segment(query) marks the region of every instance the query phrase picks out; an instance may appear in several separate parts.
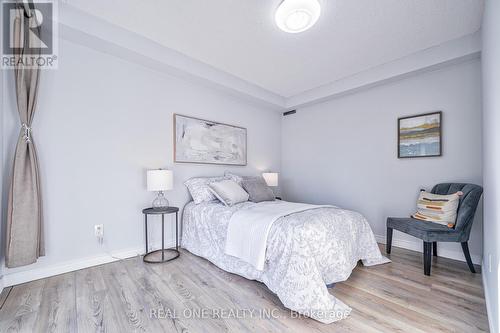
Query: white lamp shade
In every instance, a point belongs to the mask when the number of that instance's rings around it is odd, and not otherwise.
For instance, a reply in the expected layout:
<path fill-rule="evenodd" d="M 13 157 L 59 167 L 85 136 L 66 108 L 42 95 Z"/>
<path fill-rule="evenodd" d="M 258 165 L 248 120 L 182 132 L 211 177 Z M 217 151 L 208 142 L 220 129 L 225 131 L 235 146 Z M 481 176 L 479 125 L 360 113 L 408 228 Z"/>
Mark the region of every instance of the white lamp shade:
<path fill-rule="evenodd" d="M 147 170 L 147 191 L 164 191 L 173 189 L 173 172 L 170 170 L 166 170 L 161 169 L 157 170 Z"/>
<path fill-rule="evenodd" d="M 268 186 L 273 187 L 277 187 L 278 185 L 278 173 L 263 173 L 262 175 Z"/>

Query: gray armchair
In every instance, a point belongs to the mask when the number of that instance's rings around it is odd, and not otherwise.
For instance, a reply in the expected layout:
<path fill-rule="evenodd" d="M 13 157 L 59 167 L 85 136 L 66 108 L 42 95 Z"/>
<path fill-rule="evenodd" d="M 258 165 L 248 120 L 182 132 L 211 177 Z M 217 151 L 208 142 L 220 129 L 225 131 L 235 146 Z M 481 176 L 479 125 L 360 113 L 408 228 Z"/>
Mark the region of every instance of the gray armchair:
<path fill-rule="evenodd" d="M 431 265 L 431 250 L 437 257 L 437 242 L 460 242 L 468 265 L 471 272 L 476 273 L 470 255 L 468 245 L 469 237 L 477 206 L 483 191 L 482 187 L 474 184 L 454 183 L 442 183 L 434 186 L 431 192 L 435 194 L 451 194 L 461 190 L 464 194 L 460 199 L 455 227 L 451 229 L 447 226 L 411 218 L 401 218 L 387 217 L 387 240 L 386 251 L 389 255 L 391 251 L 393 229 L 406 233 L 423 240 L 424 250 L 424 275 L 430 275 Z"/>

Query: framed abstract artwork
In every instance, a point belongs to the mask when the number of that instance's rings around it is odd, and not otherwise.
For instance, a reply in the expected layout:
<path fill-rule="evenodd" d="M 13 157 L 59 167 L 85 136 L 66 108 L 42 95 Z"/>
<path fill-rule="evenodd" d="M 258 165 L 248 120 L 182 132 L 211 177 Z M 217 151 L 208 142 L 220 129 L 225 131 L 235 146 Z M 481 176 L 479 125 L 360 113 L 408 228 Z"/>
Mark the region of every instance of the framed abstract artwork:
<path fill-rule="evenodd" d="M 438 112 L 429 113 L 406 117 L 398 118 L 398 158 L 429 157 L 438 156 L 442 155 L 442 111 L 436 111 Z"/>
<path fill-rule="evenodd" d="M 178 163 L 199 163 L 212 164 L 235 165 L 247 165 L 247 132 L 246 128 L 206 120 L 177 114 L 174 114 L 174 161 Z"/>

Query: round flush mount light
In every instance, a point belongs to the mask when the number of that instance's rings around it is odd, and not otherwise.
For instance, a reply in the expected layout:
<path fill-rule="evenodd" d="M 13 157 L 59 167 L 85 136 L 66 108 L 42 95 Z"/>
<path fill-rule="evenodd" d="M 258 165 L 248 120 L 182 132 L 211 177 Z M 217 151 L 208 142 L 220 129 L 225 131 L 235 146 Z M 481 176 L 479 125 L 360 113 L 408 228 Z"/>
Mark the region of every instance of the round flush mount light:
<path fill-rule="evenodd" d="M 275 15 L 275 21 L 278 27 L 282 30 L 289 33 L 297 33 L 305 31 L 314 25 L 320 16 L 321 11 L 321 7 L 318 0 L 284 0 L 277 9 Z"/>

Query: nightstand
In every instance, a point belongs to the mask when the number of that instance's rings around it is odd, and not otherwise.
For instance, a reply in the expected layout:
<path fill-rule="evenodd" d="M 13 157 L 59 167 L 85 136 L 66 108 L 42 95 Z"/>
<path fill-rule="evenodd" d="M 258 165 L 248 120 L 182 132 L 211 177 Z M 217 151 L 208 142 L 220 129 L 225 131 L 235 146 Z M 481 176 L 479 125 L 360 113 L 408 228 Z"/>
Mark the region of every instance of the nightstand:
<path fill-rule="evenodd" d="M 145 230 L 146 252 L 143 258 L 143 261 L 149 263 L 161 263 L 170 261 L 175 259 L 179 257 L 178 244 L 179 237 L 178 232 L 178 214 L 179 208 L 175 207 L 166 207 L 164 208 L 148 208 L 141 210 L 145 217 Z M 162 248 L 154 251 L 148 252 L 148 215 L 161 215 L 162 231 Z M 175 248 L 171 248 L 165 249 L 164 240 L 164 225 L 165 215 L 174 214 L 175 212 L 176 239 L 176 243 Z M 161 258 L 153 258 L 157 256 L 160 257 L 157 253 L 161 253 Z"/>

